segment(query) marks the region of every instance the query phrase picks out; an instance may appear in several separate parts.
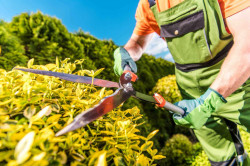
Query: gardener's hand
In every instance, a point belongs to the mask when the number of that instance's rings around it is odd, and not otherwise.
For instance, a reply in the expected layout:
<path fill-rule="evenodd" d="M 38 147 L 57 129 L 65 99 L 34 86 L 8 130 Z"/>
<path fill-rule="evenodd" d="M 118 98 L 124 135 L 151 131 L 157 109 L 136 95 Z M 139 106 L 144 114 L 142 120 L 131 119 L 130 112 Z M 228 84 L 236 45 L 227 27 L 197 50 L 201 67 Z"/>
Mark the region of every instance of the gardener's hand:
<path fill-rule="evenodd" d="M 130 69 L 131 67 L 132 72 L 136 73 L 137 72 L 137 68 L 136 64 L 130 56 L 126 49 L 122 48 L 124 47 L 121 47 L 117 48 L 114 52 L 114 60 L 115 58 L 114 65 L 114 71 L 116 75 L 120 76 L 123 72 L 124 69 L 126 65 L 129 65 Z"/>
<path fill-rule="evenodd" d="M 186 113 L 182 116 L 178 114 L 174 114 L 173 116 L 174 122 L 178 125 L 180 125 L 192 128 L 198 129 L 202 127 L 206 122 L 213 112 L 217 110 L 222 104 L 227 102 L 223 96 L 216 91 L 210 88 L 203 94 L 203 95 L 196 99 L 188 100 L 183 100 L 179 102 L 175 103 L 175 105 L 181 107 Z"/>

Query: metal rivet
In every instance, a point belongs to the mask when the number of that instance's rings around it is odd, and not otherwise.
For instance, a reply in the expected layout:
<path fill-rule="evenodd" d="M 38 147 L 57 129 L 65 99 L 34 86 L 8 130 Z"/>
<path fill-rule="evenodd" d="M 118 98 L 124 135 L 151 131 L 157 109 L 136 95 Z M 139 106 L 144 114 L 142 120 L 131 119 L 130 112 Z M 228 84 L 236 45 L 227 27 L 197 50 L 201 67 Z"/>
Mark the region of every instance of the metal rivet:
<path fill-rule="evenodd" d="M 179 34 L 179 31 L 177 30 L 175 30 L 174 34 L 177 35 Z"/>

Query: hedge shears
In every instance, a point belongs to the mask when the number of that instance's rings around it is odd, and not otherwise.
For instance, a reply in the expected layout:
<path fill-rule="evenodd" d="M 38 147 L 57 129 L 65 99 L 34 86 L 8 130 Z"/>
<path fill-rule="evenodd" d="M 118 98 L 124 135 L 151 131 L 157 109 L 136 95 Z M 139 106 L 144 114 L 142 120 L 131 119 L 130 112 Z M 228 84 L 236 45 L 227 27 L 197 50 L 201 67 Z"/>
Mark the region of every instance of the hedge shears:
<path fill-rule="evenodd" d="M 44 75 L 57 77 L 61 79 L 73 82 L 80 83 L 91 84 L 102 87 L 107 87 L 112 88 L 110 87 L 118 88 L 113 94 L 106 97 L 101 100 L 98 104 L 91 108 L 81 113 L 74 118 L 73 122 L 68 125 L 64 128 L 58 132 L 57 132 L 55 136 L 59 136 L 71 131 L 75 130 L 86 125 L 104 115 L 120 105 L 132 96 L 139 99 L 156 104 L 157 106 L 165 108 L 170 111 L 183 115 L 185 114 L 184 110 L 168 102 L 160 95 L 156 93 L 152 96 L 151 96 L 135 91 L 131 83 L 134 82 L 138 79 L 136 74 L 135 74 L 130 70 L 129 66 L 126 66 L 123 73 L 120 77 L 119 83 L 86 76 L 82 76 L 57 72 L 43 70 L 31 69 L 19 68 L 15 68 L 15 69 L 27 72 Z"/>

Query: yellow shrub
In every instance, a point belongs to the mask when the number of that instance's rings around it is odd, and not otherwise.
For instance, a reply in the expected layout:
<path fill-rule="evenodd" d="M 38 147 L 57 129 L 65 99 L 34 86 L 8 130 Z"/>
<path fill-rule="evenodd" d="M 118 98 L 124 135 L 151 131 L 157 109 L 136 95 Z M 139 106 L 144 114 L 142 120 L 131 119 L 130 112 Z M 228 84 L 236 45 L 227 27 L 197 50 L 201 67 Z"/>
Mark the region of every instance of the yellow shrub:
<path fill-rule="evenodd" d="M 154 93 L 158 93 L 164 97 L 168 102 L 174 103 L 180 101 L 182 98 L 176 82 L 176 78 L 175 75 L 169 75 L 167 76 L 162 78 L 158 80 L 158 81 L 152 91 Z"/>
<path fill-rule="evenodd" d="M 52 77 L 23 72 L 18 70 L 14 70 L 7 72 L 0 68 L 0 165 L 7 165 L 11 166 L 20 164 L 27 165 L 99 165 L 108 165 L 112 164 L 119 165 L 123 164 L 128 165 L 151 165 L 156 160 L 164 157 L 157 154 L 157 150 L 152 149 L 153 142 L 149 140 L 158 132 L 154 130 L 147 138 L 140 136 L 137 127 L 142 124 L 143 118 L 138 108 L 134 108 L 122 111 L 118 108 L 86 126 L 59 137 L 55 137 L 55 133 L 73 121 L 74 117 L 81 112 L 86 110 L 92 107 L 96 104 L 104 97 L 113 93 L 113 90 L 107 90 L 90 85 L 69 82 Z M 29 60 L 28 67 L 30 68 L 54 71 L 68 73 L 73 73 L 77 64 L 81 64 L 84 61 L 78 61 L 70 64 L 67 59 L 59 63 L 57 59 L 56 64 L 50 64 L 43 66 L 33 65 L 33 60 Z M 73 74 L 93 76 L 101 71 L 79 70 Z"/>

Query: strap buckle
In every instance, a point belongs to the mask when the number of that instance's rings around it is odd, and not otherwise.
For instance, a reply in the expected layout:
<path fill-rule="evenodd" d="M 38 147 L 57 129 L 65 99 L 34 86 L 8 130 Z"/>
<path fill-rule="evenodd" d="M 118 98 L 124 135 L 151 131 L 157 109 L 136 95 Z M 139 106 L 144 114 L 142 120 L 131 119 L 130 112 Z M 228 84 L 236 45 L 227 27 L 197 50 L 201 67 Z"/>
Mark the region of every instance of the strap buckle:
<path fill-rule="evenodd" d="M 238 163 L 243 163 L 243 161 L 247 158 L 248 154 L 245 150 L 244 153 L 241 155 L 236 156 L 236 159 Z"/>

